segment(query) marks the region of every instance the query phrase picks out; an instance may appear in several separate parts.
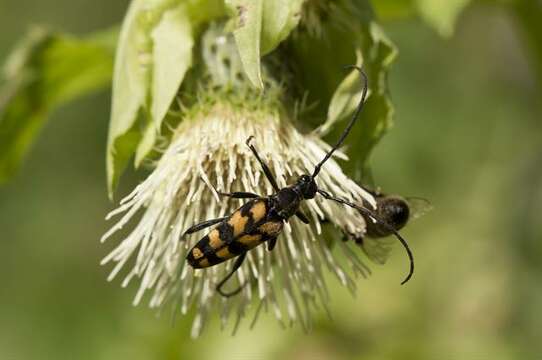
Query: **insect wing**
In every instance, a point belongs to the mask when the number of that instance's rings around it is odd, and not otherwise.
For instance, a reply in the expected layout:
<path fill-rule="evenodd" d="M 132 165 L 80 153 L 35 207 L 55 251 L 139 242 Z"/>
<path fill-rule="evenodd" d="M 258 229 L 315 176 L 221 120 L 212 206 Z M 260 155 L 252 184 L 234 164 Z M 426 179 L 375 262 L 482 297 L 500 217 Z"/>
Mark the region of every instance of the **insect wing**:
<path fill-rule="evenodd" d="M 374 262 L 381 265 L 385 264 L 391 253 L 392 245 L 394 240 L 391 238 L 373 238 L 365 237 L 361 245 L 362 250 L 369 259 Z"/>
<path fill-rule="evenodd" d="M 406 200 L 408 202 L 410 209 L 410 216 L 411 220 L 417 220 L 425 215 L 429 212 L 433 210 L 433 206 L 429 200 L 423 198 L 417 197 L 407 197 Z"/>

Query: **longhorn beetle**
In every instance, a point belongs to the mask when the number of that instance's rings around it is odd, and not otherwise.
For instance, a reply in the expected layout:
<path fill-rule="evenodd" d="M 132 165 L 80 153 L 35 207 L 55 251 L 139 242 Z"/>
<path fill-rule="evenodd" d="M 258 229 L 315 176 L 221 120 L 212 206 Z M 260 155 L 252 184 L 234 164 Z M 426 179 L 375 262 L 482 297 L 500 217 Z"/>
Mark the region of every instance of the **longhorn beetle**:
<path fill-rule="evenodd" d="M 261 166 L 266 177 L 276 192 L 269 196 L 262 196 L 248 192 L 239 192 L 225 193 L 217 191 L 218 195 L 239 199 L 251 199 L 229 216 L 205 221 L 195 225 L 186 230 L 183 236 L 196 232 L 216 224 L 219 224 L 200 240 L 195 245 L 189 252 L 186 259 L 193 268 L 204 268 L 216 265 L 234 257 L 238 257 L 235 262 L 231 271 L 217 284 L 216 289 L 223 297 L 230 297 L 240 292 L 244 284 L 232 292 L 223 292 L 222 287 L 239 268 L 245 259 L 248 251 L 267 241 L 268 252 L 274 249 L 277 239 L 283 228 L 285 222 L 294 215 L 304 223 L 308 225 L 309 221 L 300 209 L 301 201 L 312 199 L 318 194 L 329 200 L 354 208 L 366 217 L 371 219 L 394 234 L 406 249 L 410 262 L 410 269 L 408 274 L 401 284 L 406 283 L 412 276 L 414 269 L 414 263 L 413 256 L 406 242 L 393 227 L 384 221 L 369 209 L 333 195 L 317 186 L 315 179 L 324 164 L 343 143 L 359 116 L 365 102 L 368 86 L 368 79 L 362 69 L 356 66 L 347 66 L 359 71 L 363 80 L 363 87 L 361 99 L 350 121 L 337 142 L 317 165 L 311 175 L 305 174 L 300 176 L 294 184 L 281 189 L 270 170 L 259 155 L 255 147 L 251 144 L 252 136 L 247 139 L 246 143 Z"/>

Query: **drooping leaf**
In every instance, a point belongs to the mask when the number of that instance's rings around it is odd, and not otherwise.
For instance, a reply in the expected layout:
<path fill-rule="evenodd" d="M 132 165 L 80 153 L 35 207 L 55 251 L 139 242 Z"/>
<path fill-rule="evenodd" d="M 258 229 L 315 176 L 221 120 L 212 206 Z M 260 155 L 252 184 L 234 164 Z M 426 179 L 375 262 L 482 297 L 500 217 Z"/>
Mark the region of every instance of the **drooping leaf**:
<path fill-rule="evenodd" d="M 263 6 L 263 21 L 261 39 L 261 55 L 263 56 L 276 48 L 290 33 L 298 24 L 301 17 L 301 8 L 303 4 L 303 0 L 265 0 Z"/>
<path fill-rule="evenodd" d="M 326 122 L 316 130 L 322 135 L 326 134 L 335 123 L 337 121 L 343 119 L 350 114 L 352 114 L 358 104 L 363 86 L 360 80 L 359 72 L 357 70 L 353 70 L 347 75 L 334 92 L 328 107 Z M 362 66 L 362 59 L 361 50 L 357 50 L 357 66 Z"/>
<path fill-rule="evenodd" d="M 190 20 L 183 6 L 164 12 L 160 22 L 152 31 L 153 48 L 152 91 L 151 117 L 153 121 L 146 131 L 143 141 L 139 144 L 136 155 L 136 167 L 148 154 L 154 145 L 156 136 L 159 132 L 163 120 L 171 104 L 192 61 L 193 34 Z"/>
<path fill-rule="evenodd" d="M 0 95 L 0 182 L 4 182 L 14 175 L 40 130 L 45 123 L 50 112 L 60 105 L 78 97 L 108 86 L 111 82 L 114 46 L 116 41 L 117 29 L 98 33 L 82 38 L 78 38 L 41 29 L 33 29 L 19 45 L 8 60 L 4 70 L 4 79 Z"/>
<path fill-rule="evenodd" d="M 144 13 L 146 4 L 144 0 L 134 0 L 130 5 L 122 26 L 115 57 L 112 97 L 112 108 L 109 128 L 107 152 L 106 156 L 108 189 L 110 197 L 123 170 L 136 149 L 140 136 L 135 128 L 138 116 L 147 99 L 150 75 L 151 45 L 149 38 L 149 26 L 141 18 Z"/>
<path fill-rule="evenodd" d="M 253 85 L 261 89 L 263 88 L 263 84 L 261 76 L 260 59 L 261 53 L 260 49 L 263 11 L 263 0 L 225 0 L 229 10 L 236 14 L 236 26 L 233 32 L 245 73 Z"/>
<path fill-rule="evenodd" d="M 233 32 L 245 73 L 253 85 L 261 89 L 263 85 L 261 77 L 260 58 L 276 48 L 290 33 L 298 25 L 301 15 L 302 0 L 225 0 L 228 9 L 235 19 L 235 28 Z"/>
<path fill-rule="evenodd" d="M 352 135 L 355 140 L 352 143 L 350 151 L 355 161 L 353 163 L 358 167 L 366 168 L 368 165 L 368 161 L 373 148 L 393 125 L 393 119 L 394 109 L 391 99 L 387 79 L 389 70 L 397 55 L 397 50 L 394 44 L 390 41 L 376 21 L 372 20 L 367 27 L 363 27 L 364 38 L 361 39 L 363 63 L 369 78 L 369 84 L 371 93 L 368 97 L 363 116 L 359 125 Z M 360 95 L 355 95 L 358 100 Z M 353 109 L 348 116 L 352 115 Z"/>

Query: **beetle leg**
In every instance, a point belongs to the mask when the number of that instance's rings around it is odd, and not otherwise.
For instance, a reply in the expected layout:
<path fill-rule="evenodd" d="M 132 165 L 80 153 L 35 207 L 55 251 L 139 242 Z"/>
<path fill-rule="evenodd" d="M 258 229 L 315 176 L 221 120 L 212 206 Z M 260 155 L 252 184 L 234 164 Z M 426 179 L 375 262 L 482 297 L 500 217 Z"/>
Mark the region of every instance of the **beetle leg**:
<path fill-rule="evenodd" d="M 272 251 L 274 248 L 277 242 L 277 237 L 275 237 L 268 240 L 268 245 L 267 247 L 268 251 Z"/>
<path fill-rule="evenodd" d="M 246 252 L 242 252 L 236 260 L 231 271 L 227 274 L 225 278 L 218 283 L 216 287 L 216 291 L 221 295 L 225 297 L 230 297 L 235 295 L 241 291 L 242 289 L 246 284 L 246 283 L 243 284 L 239 286 L 236 290 L 229 292 L 223 292 L 221 289 L 222 287 L 239 268 L 242 264 L 245 259 L 246 255 Z"/>
<path fill-rule="evenodd" d="M 193 233 L 213 225 L 221 222 L 227 219 L 229 217 L 224 217 L 220 218 L 204 221 L 193 226 L 188 229 L 184 232 L 182 236 Z"/>
<path fill-rule="evenodd" d="M 242 199 L 252 198 L 256 198 L 260 197 L 259 195 L 249 192 L 237 192 L 227 193 L 219 191 L 213 184 L 212 186 L 213 188 L 216 193 L 220 196 L 225 196 L 233 198 Z"/>
<path fill-rule="evenodd" d="M 310 223 L 309 219 L 306 216 L 301 210 L 298 210 L 295 214 L 303 223 L 308 224 Z"/>
<path fill-rule="evenodd" d="M 261 196 L 258 195 L 253 193 L 247 192 L 238 192 L 226 193 L 218 191 L 216 191 L 218 195 L 223 196 L 225 196 L 238 199 L 257 198 Z"/>
<path fill-rule="evenodd" d="M 280 189 L 276 181 L 269 168 L 263 161 L 260 157 L 255 147 L 250 143 L 253 138 L 253 136 L 251 136 L 246 140 L 246 144 L 250 149 L 262 167 L 263 170 L 267 178 L 271 184 L 274 189 L 277 193 Z"/>

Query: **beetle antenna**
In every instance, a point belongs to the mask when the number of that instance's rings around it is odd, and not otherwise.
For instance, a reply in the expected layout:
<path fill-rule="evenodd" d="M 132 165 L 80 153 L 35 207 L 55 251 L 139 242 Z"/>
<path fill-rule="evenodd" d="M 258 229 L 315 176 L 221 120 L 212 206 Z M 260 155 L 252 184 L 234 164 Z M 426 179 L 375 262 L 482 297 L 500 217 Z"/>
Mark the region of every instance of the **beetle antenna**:
<path fill-rule="evenodd" d="M 363 69 L 355 65 L 351 65 L 344 68 L 349 69 L 355 69 L 359 71 L 362 77 L 363 83 L 363 87 L 361 99 L 354 114 L 353 115 L 349 123 L 341 135 L 338 141 L 332 148 L 325 156 L 321 162 L 317 164 L 312 175 L 313 178 L 317 176 L 322 166 L 332 155 L 335 150 L 340 147 L 349 133 L 359 116 L 364 105 L 368 89 L 368 78 Z"/>
<path fill-rule="evenodd" d="M 386 222 L 381 219 L 368 209 L 364 207 L 359 206 L 346 200 L 336 197 L 327 192 L 323 190 L 319 189 L 318 192 L 325 198 L 351 207 L 357 210 L 361 213 L 373 219 L 378 222 L 382 225 L 389 231 L 393 233 L 401 243 L 405 249 L 407 253 L 410 263 L 410 267 L 409 272 L 405 279 L 401 282 L 401 286 L 402 285 L 409 281 L 412 276 L 414 272 L 414 260 L 412 252 L 409 247 L 405 239 L 391 226 Z"/>

